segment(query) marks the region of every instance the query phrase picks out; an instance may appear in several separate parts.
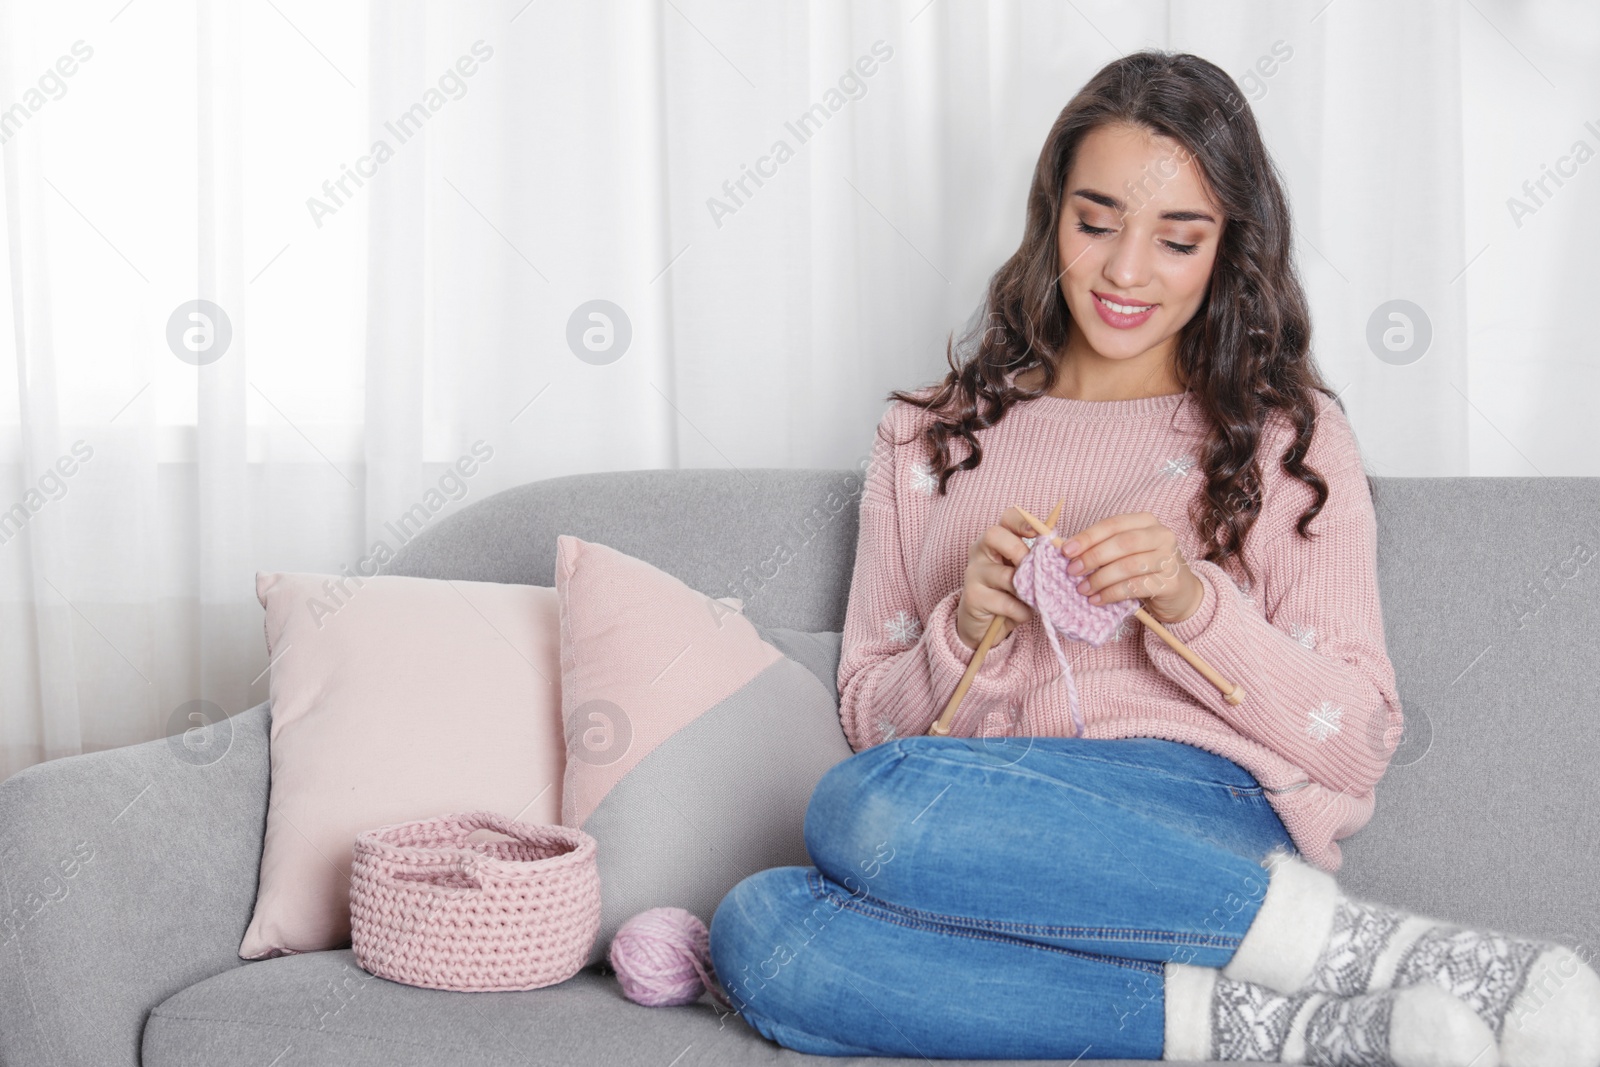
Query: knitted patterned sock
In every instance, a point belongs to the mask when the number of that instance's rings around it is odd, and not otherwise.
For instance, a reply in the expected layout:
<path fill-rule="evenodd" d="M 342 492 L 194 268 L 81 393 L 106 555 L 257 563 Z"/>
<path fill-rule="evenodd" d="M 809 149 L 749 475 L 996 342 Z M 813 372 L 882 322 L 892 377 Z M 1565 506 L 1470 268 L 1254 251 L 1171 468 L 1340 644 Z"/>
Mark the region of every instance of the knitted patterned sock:
<path fill-rule="evenodd" d="M 1305 991 L 1347 996 L 1426 985 L 1441 988 L 1471 1008 L 1495 1034 L 1505 1067 L 1595 1067 L 1600 1064 L 1600 977 L 1571 951 L 1558 945 L 1472 930 L 1389 907 L 1344 897 L 1330 876 L 1296 859 L 1279 855 L 1268 859 L 1272 873 L 1261 909 L 1224 973 L 1235 980 L 1261 983 L 1286 994 Z"/>
<path fill-rule="evenodd" d="M 1510 1067 L 1590 1067 L 1600 1064 L 1600 978 L 1570 950 L 1551 943 L 1521 939 L 1491 931 L 1476 931 L 1380 905 L 1341 896 L 1334 914 L 1329 942 L 1314 967 L 1309 988 L 1344 995 L 1374 990 L 1431 984 L 1447 991 L 1471 1007 L 1493 1030 L 1500 1044 L 1503 1062 Z"/>
<path fill-rule="evenodd" d="M 1164 1060 L 1285 1063 L 1335 1067 L 1497 1067 L 1499 1060 L 1494 1036 L 1485 1023 L 1466 1005 L 1431 985 L 1350 997 L 1307 991 L 1285 995 L 1258 985 L 1235 981 L 1212 969 L 1179 964 L 1166 965 Z"/>

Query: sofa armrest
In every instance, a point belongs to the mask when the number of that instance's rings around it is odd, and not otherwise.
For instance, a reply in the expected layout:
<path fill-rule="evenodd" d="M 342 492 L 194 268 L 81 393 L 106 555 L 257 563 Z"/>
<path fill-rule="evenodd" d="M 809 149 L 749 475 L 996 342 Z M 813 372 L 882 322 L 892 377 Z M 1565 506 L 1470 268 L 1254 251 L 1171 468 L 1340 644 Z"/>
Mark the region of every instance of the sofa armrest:
<path fill-rule="evenodd" d="M 245 963 L 237 954 L 256 896 L 269 791 L 269 707 L 263 704 L 190 733 L 188 747 L 175 738 L 43 762 L 0 782 L 0 1063 L 139 1067 L 141 1034 L 150 1008 L 195 982 Z"/>

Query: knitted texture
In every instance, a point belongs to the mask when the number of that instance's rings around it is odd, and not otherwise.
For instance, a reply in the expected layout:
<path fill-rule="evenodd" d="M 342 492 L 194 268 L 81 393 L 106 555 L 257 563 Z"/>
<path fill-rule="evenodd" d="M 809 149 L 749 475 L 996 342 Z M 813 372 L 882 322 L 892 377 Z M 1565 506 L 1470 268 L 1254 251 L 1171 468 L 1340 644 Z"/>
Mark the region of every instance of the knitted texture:
<path fill-rule="evenodd" d="M 665 906 L 645 910 L 625 921 L 619 928 L 609 948 L 608 959 L 627 998 L 644 1006 L 672 1006 L 692 1003 L 709 989 L 726 1006 L 730 1006 L 718 987 L 710 958 L 709 933 L 704 921 L 684 908 Z"/>
<path fill-rule="evenodd" d="M 1280 459 L 1295 437 L 1291 424 L 1276 412 L 1267 420 L 1258 448 L 1260 512 L 1242 547 L 1255 580 L 1234 559 L 1224 567 L 1208 560 L 1190 519 L 1190 506 L 1204 499 L 1203 451 L 1208 424 L 1192 393 L 1099 403 L 1047 396 L 1017 403 L 994 425 L 975 431 L 983 456 L 976 470 L 954 472 L 941 495 L 920 435 L 934 416 L 912 405 L 894 402 L 880 421 L 861 499 L 859 535 L 838 671 L 842 726 L 854 749 L 924 733 L 952 694 L 973 653 L 958 637 L 955 618 L 970 547 L 1013 504 L 1042 516 L 1065 496 L 1059 531 L 1069 537 L 1097 520 L 1129 512 L 1149 512 L 1173 530 L 1204 595 L 1192 616 L 1165 628 L 1248 694 L 1237 707 L 1155 634 L 1128 617 L 1100 647 L 1078 640 L 1055 650 L 1037 612 L 991 648 L 951 726 L 952 736 L 1069 735 L 1076 695 L 1087 738 L 1156 737 L 1195 745 L 1231 759 L 1253 773 L 1307 861 L 1332 872 L 1341 864 L 1337 840 L 1355 832 L 1372 817 L 1374 788 L 1400 739 L 1401 709 L 1385 644 L 1376 576 L 1376 519 L 1355 437 L 1339 406 L 1322 396 L 1305 462 L 1327 482 L 1329 497 L 1303 539 L 1295 525 L 1315 494 L 1281 468 Z M 952 440 L 952 463 L 967 458 L 966 444 Z"/>
<path fill-rule="evenodd" d="M 1069 560 L 1049 537 L 1039 537 L 1034 542 L 1028 554 L 1015 570 L 1013 585 L 1019 597 L 1039 613 L 1043 630 L 1059 663 L 1068 694 L 1070 712 L 1075 735 L 1082 736 L 1085 727 L 1081 714 L 1078 694 L 1069 663 L 1058 638 L 1081 641 L 1097 648 L 1112 639 L 1122 622 L 1139 609 L 1138 600 L 1095 605 L 1077 587 L 1082 578 L 1068 574 Z"/>
<path fill-rule="evenodd" d="M 354 846 L 350 894 L 352 945 L 358 964 L 375 975 L 416 986 L 459 991 L 523 990 L 547 986 L 567 979 L 584 966 L 599 928 L 601 899 L 594 838 L 576 828 L 522 823 L 485 810 L 387 826 L 358 834 Z M 509 836 L 511 840 L 468 841 L 469 834 L 487 828 Z"/>

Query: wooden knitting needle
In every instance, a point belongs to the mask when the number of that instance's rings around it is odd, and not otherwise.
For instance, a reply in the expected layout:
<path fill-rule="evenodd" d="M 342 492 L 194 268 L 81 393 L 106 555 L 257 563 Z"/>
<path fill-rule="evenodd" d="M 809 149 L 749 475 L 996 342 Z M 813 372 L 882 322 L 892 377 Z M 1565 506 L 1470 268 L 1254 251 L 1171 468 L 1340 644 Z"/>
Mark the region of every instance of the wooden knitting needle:
<path fill-rule="evenodd" d="M 988 626 L 961 679 L 942 713 L 929 729 L 927 734 L 935 736 L 947 736 L 954 716 L 990 649 L 999 640 L 1005 617 L 1000 615 L 995 615 Z M 1064 505 L 1063 497 L 1051 512 L 1049 522 L 1052 530 Z M 1037 520 L 1029 519 L 1037 528 Z"/>
<path fill-rule="evenodd" d="M 1245 694 L 1242 686 L 1227 680 L 1181 641 L 1174 636 L 1160 623 L 1147 613 L 1142 605 L 1133 613 L 1142 623 L 1153 631 L 1221 692 L 1228 703 L 1234 705 L 1241 704 Z M 1065 544 L 1065 538 L 1053 535 L 1054 521 L 1048 524 L 1043 523 L 1018 506 L 1019 511 L 1041 536 L 1050 537 L 1051 543 L 1059 548 Z"/>

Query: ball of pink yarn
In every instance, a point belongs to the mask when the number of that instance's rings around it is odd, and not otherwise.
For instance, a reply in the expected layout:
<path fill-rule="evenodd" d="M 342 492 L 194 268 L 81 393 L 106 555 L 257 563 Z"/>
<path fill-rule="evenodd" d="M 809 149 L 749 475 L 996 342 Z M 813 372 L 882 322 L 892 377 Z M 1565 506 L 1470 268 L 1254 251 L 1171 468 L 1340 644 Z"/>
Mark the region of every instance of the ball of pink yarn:
<path fill-rule="evenodd" d="M 646 910 L 625 921 L 614 937 L 609 950 L 609 961 L 616 973 L 624 993 L 631 1000 L 646 1007 L 691 1004 L 708 988 L 713 988 L 707 926 L 697 916 L 679 907 L 659 907 Z"/>

